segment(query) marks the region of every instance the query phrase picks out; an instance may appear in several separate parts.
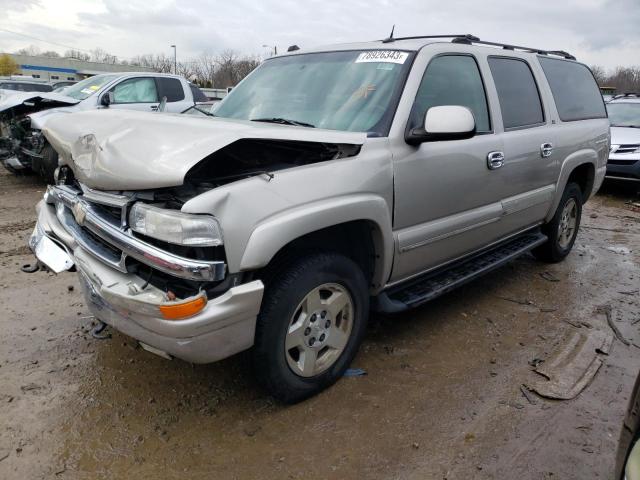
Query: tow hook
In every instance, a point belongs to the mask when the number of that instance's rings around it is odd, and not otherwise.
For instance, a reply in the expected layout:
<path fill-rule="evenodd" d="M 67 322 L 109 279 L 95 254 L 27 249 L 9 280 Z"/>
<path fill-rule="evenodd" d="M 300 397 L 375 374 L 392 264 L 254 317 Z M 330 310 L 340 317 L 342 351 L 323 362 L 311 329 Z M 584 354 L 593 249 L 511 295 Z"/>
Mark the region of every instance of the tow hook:
<path fill-rule="evenodd" d="M 35 263 L 22 265 L 21 270 L 22 272 L 27 273 L 32 273 L 37 272 L 40 268 L 39 264 L 37 262 Z"/>
<path fill-rule="evenodd" d="M 101 321 L 98 321 L 98 324 L 91 332 L 92 337 L 99 340 L 103 340 L 111 338 L 111 333 L 107 332 L 103 334 L 102 333 L 108 326 L 107 324 Z"/>

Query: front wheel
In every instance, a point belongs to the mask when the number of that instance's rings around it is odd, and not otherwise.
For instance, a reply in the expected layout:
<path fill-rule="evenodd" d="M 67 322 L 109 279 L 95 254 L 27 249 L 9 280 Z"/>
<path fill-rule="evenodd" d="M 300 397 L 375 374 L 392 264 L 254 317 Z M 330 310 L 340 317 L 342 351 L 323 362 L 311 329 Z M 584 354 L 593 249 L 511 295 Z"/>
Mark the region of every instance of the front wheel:
<path fill-rule="evenodd" d="M 289 266 L 271 276 L 257 323 L 255 343 L 252 356 L 257 379 L 273 396 L 285 403 L 296 403 L 317 393 L 331 385 L 341 377 L 355 356 L 364 334 L 368 316 L 369 302 L 367 283 L 361 269 L 351 260 L 336 253 L 314 253 L 293 261 Z"/>
<path fill-rule="evenodd" d="M 58 166 L 58 154 L 49 143 L 46 143 L 42 151 L 42 157 L 33 160 L 32 169 L 37 173 L 49 184 L 55 184 L 55 180 L 54 175 L 55 171 Z"/>
<path fill-rule="evenodd" d="M 543 226 L 542 230 L 548 237 L 547 241 L 532 251 L 535 257 L 546 262 L 555 263 L 563 260 L 570 252 L 574 244 L 579 229 L 582 211 L 582 193 L 580 187 L 575 183 L 569 183 L 566 187 L 560 202 L 554 215 L 550 222 Z"/>

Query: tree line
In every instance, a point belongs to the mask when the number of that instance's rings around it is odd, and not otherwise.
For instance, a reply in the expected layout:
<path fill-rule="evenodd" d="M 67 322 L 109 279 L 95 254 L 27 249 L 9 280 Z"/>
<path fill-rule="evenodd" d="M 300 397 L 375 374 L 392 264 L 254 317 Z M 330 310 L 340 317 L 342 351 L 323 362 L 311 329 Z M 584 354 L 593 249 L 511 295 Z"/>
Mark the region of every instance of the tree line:
<path fill-rule="evenodd" d="M 175 65 L 173 56 L 164 54 L 143 54 L 130 59 L 122 59 L 99 48 L 88 51 L 84 51 L 72 49 L 68 50 L 62 55 L 52 50 L 42 51 L 36 46 L 32 45 L 15 52 L 16 54 L 57 58 L 70 58 L 85 61 L 112 64 L 146 67 L 161 73 L 174 73 L 174 66 L 177 74 L 186 78 L 203 87 L 214 88 L 224 88 L 234 86 L 260 64 L 262 60 L 259 56 L 244 55 L 232 50 L 226 50 L 218 54 L 204 53 L 192 59 L 178 61 Z"/>
<path fill-rule="evenodd" d="M 615 88 L 617 93 L 625 93 L 629 92 L 640 93 L 640 66 L 630 67 L 618 67 L 611 72 L 607 73 L 603 67 L 595 65 L 595 66 L 590 67 L 600 87 L 611 87 Z"/>

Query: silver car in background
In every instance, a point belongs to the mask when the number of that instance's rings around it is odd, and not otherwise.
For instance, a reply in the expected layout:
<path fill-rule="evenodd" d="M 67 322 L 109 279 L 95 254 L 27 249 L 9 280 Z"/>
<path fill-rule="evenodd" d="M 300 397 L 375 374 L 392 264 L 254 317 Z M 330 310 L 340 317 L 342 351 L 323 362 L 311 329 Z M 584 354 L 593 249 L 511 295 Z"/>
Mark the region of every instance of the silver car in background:
<path fill-rule="evenodd" d="M 607 178 L 640 182 L 640 94 L 625 94 L 616 96 L 606 104 L 611 126 L 611 145 L 606 174 Z"/>

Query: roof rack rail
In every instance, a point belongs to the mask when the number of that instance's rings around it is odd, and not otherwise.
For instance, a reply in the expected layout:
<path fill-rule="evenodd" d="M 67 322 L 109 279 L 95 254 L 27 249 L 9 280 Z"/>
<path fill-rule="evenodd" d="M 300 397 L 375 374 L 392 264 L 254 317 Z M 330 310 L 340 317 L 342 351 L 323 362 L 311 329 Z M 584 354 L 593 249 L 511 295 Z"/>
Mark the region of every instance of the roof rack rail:
<path fill-rule="evenodd" d="M 396 37 L 391 36 L 382 40 L 383 43 L 390 43 L 399 40 L 426 39 L 435 38 L 467 38 L 470 40 L 479 40 L 479 38 L 474 36 L 470 34 L 444 34 L 442 35 L 434 35 L 418 36 Z"/>
<path fill-rule="evenodd" d="M 559 50 L 544 50 L 535 48 L 506 44 L 497 42 L 483 41 L 478 37 L 471 34 L 450 34 L 448 35 L 432 35 L 420 36 L 398 37 L 390 37 L 381 41 L 384 43 L 390 43 L 399 40 L 428 39 L 435 38 L 452 38 L 451 42 L 470 45 L 473 44 L 501 47 L 506 50 L 517 50 L 544 55 L 551 55 L 560 57 L 571 60 L 576 60 L 576 57 L 567 52 Z"/>

